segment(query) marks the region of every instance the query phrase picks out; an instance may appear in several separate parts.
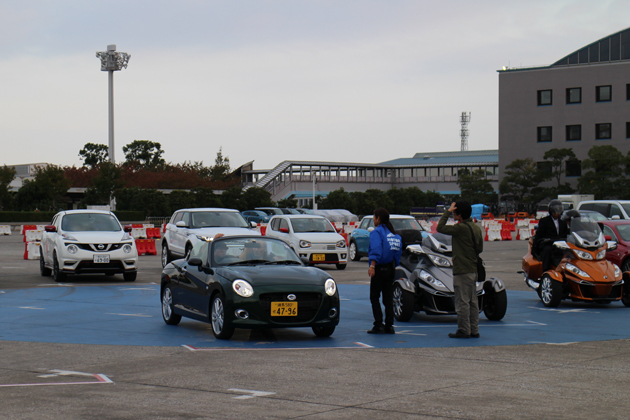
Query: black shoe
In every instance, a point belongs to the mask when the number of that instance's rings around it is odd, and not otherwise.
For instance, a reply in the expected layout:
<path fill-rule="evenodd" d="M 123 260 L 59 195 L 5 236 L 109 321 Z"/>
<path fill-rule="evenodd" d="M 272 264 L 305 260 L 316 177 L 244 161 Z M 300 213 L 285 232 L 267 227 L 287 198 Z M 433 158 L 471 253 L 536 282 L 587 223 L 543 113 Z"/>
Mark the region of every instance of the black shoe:
<path fill-rule="evenodd" d="M 382 325 L 375 325 L 372 329 L 367 331 L 368 334 L 384 334 L 385 332 Z"/>
<path fill-rule="evenodd" d="M 385 326 L 384 331 L 385 334 L 395 334 L 395 330 L 393 326 Z"/>
<path fill-rule="evenodd" d="M 474 338 L 480 338 L 480 334 L 478 333 L 471 333 L 471 336 L 469 337 Z"/>
<path fill-rule="evenodd" d="M 458 330 L 454 333 L 450 333 L 447 335 L 451 338 L 470 338 L 471 336 L 471 335 L 463 333 L 461 330 Z"/>

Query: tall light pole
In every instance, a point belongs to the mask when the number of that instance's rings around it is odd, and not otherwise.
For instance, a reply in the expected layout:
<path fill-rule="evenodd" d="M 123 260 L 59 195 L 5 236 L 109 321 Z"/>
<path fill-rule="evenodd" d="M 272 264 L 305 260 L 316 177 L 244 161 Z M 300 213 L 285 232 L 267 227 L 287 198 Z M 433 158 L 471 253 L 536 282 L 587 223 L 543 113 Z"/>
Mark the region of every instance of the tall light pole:
<path fill-rule="evenodd" d="M 113 71 L 119 71 L 123 68 L 127 68 L 128 62 L 130 58 L 130 54 L 122 52 L 116 52 L 116 45 L 107 45 L 107 51 L 103 52 L 96 52 L 96 57 L 101 60 L 101 71 L 107 71 L 108 73 L 109 120 L 109 136 L 108 153 L 110 162 L 115 163 L 114 150 L 114 116 L 113 93 Z"/>

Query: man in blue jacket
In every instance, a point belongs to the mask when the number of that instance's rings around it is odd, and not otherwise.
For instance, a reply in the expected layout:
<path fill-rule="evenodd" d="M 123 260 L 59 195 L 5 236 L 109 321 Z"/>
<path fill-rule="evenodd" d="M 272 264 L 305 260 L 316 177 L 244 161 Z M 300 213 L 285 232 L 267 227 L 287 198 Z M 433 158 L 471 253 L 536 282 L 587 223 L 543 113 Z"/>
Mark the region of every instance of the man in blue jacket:
<path fill-rule="evenodd" d="M 373 218 L 376 228 L 370 233 L 368 250 L 369 264 L 368 274 L 371 278 L 370 287 L 370 298 L 374 319 L 374 327 L 367 333 L 374 334 L 394 334 L 393 293 L 392 289 L 395 276 L 395 267 L 399 265 L 402 251 L 402 239 L 395 231 L 389 219 L 389 212 L 383 208 L 375 209 Z M 379 299 L 381 294 L 385 311 L 385 325 L 383 325 L 383 315 Z"/>

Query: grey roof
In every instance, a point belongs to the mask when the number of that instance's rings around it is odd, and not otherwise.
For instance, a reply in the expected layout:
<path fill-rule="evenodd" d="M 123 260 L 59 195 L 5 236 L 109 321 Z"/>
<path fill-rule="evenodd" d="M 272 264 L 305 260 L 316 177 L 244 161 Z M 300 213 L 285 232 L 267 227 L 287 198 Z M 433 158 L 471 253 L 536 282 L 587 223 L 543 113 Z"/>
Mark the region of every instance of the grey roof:
<path fill-rule="evenodd" d="M 438 152 L 428 153 L 417 153 L 411 158 L 401 158 L 380 163 L 390 165 L 411 165 L 415 166 L 422 165 L 437 165 L 460 164 L 478 164 L 493 165 L 498 164 L 498 150 L 477 150 L 475 151 Z"/>

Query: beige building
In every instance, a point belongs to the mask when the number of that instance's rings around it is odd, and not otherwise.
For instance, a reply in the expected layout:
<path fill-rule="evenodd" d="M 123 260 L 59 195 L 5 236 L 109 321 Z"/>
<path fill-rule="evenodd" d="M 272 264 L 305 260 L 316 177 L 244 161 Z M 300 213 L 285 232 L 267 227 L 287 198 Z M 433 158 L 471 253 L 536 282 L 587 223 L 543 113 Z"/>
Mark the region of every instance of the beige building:
<path fill-rule="evenodd" d="M 613 145 L 625 155 L 630 151 L 630 28 L 596 41 L 545 67 L 523 68 L 505 68 L 499 71 L 499 176 L 503 176 L 506 165 L 519 158 L 530 157 L 540 163 L 546 151 L 555 148 L 572 148 L 580 162 L 588 157 L 588 152 L 594 145 Z M 567 177 L 561 182 L 569 182 L 575 186 L 581 173 L 581 164 L 573 163 L 566 167 Z"/>

